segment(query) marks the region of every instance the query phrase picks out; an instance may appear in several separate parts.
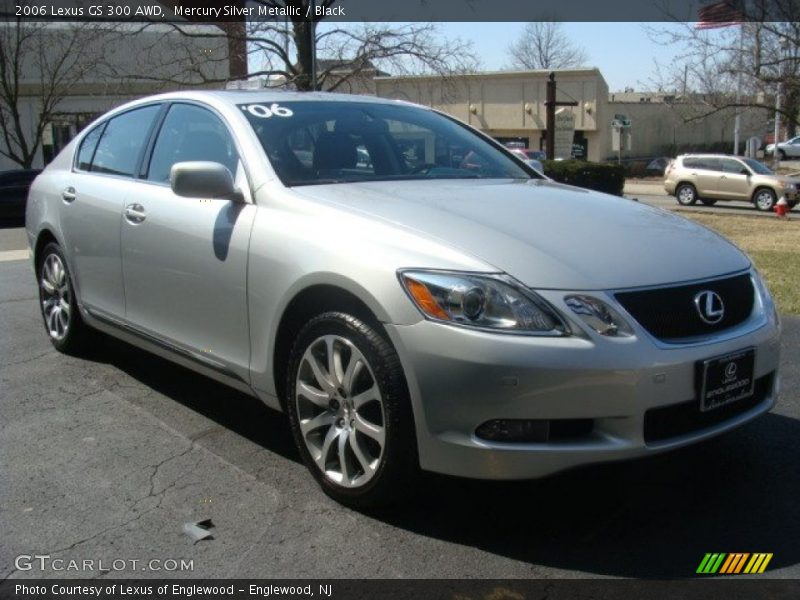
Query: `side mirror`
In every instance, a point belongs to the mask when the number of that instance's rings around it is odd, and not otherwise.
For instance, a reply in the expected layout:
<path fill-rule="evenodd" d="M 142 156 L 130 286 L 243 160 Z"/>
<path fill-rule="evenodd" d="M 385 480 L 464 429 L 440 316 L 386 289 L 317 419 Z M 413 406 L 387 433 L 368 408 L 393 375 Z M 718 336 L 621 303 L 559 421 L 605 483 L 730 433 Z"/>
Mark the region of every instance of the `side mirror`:
<path fill-rule="evenodd" d="M 173 192 L 179 196 L 193 198 L 223 198 L 238 202 L 244 202 L 244 196 L 235 186 L 231 172 L 224 165 L 215 162 L 199 161 L 180 162 L 173 165 L 170 172 L 170 182 Z"/>

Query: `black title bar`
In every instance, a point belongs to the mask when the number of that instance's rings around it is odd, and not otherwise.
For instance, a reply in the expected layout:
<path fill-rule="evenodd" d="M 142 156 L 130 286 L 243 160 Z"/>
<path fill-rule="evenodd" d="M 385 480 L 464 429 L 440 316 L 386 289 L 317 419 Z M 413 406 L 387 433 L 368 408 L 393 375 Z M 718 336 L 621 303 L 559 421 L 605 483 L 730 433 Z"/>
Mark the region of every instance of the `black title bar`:
<path fill-rule="evenodd" d="M 17 19 L 47 21 L 212 22 L 308 20 L 322 20 L 338 22 L 433 22 L 546 21 L 645 22 L 668 21 L 693 22 L 701 20 L 701 10 L 706 8 L 704 15 L 717 14 L 714 9 L 724 5 L 726 15 L 735 10 L 740 21 L 800 21 L 800 0 L 561 0 L 557 2 L 529 0 L 224 0 L 215 2 L 195 0 L 165 0 L 160 2 L 140 0 L 0 0 L 0 21 Z"/>

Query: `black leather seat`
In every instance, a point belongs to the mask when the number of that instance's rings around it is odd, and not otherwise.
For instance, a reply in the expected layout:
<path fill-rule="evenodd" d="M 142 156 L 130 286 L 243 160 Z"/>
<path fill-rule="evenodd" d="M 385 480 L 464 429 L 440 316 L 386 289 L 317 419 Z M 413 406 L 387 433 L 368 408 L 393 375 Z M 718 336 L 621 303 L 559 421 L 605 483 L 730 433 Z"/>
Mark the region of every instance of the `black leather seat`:
<path fill-rule="evenodd" d="M 356 142 L 351 135 L 341 132 L 325 132 L 317 139 L 313 156 L 313 167 L 317 172 L 324 171 L 356 168 L 358 158 Z"/>

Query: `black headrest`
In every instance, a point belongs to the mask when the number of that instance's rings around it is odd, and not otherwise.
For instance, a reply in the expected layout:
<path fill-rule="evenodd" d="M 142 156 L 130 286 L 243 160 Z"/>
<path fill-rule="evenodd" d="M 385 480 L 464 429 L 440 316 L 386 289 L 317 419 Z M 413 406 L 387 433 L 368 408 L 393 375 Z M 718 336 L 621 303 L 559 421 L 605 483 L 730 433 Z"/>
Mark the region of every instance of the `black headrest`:
<path fill-rule="evenodd" d="M 350 168 L 354 168 L 357 163 L 357 146 L 355 140 L 348 134 L 340 132 L 324 132 L 318 137 L 315 147 L 313 157 L 313 168 L 317 170 L 333 170 Z"/>

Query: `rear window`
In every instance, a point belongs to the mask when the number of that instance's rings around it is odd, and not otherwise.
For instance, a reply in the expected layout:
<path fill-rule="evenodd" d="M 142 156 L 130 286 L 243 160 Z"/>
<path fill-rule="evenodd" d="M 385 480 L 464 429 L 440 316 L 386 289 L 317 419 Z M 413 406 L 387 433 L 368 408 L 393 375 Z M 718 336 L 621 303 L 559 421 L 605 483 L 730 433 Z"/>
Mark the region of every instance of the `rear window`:
<path fill-rule="evenodd" d="M 245 104 L 238 105 L 254 129 L 276 173 L 284 184 L 290 186 L 367 181 L 433 179 L 492 178 L 527 179 L 538 176 L 525 168 L 503 151 L 459 123 L 432 111 L 408 105 L 353 102 L 302 101 L 296 102 Z"/>

